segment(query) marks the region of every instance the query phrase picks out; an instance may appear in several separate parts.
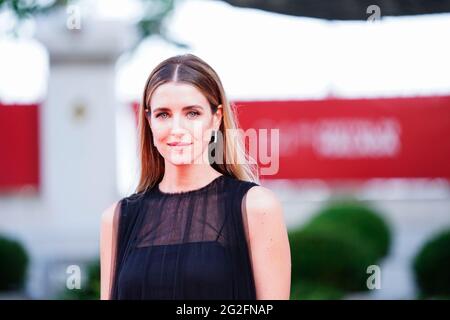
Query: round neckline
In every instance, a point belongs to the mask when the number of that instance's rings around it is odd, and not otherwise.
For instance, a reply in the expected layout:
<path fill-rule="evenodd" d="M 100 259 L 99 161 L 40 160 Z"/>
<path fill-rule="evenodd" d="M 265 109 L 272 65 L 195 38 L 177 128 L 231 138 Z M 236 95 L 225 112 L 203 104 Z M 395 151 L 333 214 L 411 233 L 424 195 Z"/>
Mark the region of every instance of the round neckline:
<path fill-rule="evenodd" d="M 183 195 L 190 194 L 202 191 L 206 189 L 207 189 L 213 185 L 219 180 L 225 176 L 223 173 L 215 178 L 210 182 L 204 186 L 199 188 L 190 190 L 175 192 L 165 192 L 161 190 L 158 183 L 155 188 L 157 192 L 163 195 L 171 196 L 172 195 Z"/>

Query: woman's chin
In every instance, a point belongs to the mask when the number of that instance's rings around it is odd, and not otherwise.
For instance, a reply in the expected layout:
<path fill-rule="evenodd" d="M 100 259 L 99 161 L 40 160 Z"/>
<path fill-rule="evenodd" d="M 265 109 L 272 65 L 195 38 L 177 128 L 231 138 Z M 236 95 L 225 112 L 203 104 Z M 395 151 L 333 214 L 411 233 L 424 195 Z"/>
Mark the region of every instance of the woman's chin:
<path fill-rule="evenodd" d="M 169 157 L 169 161 L 174 165 L 186 165 L 191 164 L 193 163 L 193 159 L 191 155 L 172 155 Z"/>
<path fill-rule="evenodd" d="M 175 149 L 167 150 L 164 152 L 163 156 L 166 160 L 174 165 L 200 164 L 209 164 L 209 160 L 207 155 L 203 150 L 192 150 L 191 148 L 187 148 L 182 150 Z M 199 151 L 195 153 L 194 151 Z"/>

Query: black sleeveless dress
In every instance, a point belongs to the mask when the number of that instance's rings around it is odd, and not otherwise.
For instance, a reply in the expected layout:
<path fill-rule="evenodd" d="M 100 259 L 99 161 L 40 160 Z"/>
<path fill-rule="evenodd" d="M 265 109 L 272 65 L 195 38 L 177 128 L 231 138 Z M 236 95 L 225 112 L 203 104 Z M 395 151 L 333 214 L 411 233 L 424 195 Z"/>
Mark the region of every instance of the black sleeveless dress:
<path fill-rule="evenodd" d="M 246 216 L 243 205 L 245 193 L 257 183 L 239 180 L 231 176 L 221 175 L 202 188 L 190 191 L 175 193 L 164 193 L 156 186 L 146 192 L 136 193 L 119 201 L 114 220 L 113 246 L 116 250 L 113 254 L 113 269 L 111 281 L 111 299 L 172 299 L 179 300 L 202 299 L 226 299 L 255 300 L 256 296 L 248 237 Z"/>

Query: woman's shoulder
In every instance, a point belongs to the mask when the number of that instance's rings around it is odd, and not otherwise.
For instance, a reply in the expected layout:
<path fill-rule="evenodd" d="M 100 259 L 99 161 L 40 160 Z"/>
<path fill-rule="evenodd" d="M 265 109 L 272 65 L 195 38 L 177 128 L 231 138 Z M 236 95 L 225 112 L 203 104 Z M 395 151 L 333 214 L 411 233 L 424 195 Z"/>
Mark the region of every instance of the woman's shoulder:
<path fill-rule="evenodd" d="M 139 203 L 139 201 L 143 199 L 145 194 L 144 192 L 135 192 L 131 194 L 130 194 L 119 199 L 110 204 L 108 208 L 106 208 L 103 212 L 103 219 L 106 220 L 112 220 L 114 213 L 116 213 L 121 212 L 124 206 L 131 206 L 135 205 Z"/>
<path fill-rule="evenodd" d="M 119 205 L 119 201 L 117 201 L 110 204 L 107 208 L 103 210 L 101 217 L 102 226 L 107 227 L 112 227 L 113 224 L 117 214 L 117 210 Z"/>
<path fill-rule="evenodd" d="M 140 200 L 144 198 L 145 192 L 136 192 L 134 193 L 133 193 L 120 199 L 119 202 L 121 203 L 125 203 L 130 204 L 135 203 Z"/>
<path fill-rule="evenodd" d="M 228 188 L 238 201 L 242 201 L 246 203 L 246 207 L 252 211 L 257 211 L 266 207 L 274 207 L 277 205 L 278 201 L 277 197 L 273 191 L 268 188 L 261 186 L 259 182 L 254 181 L 244 180 L 238 179 L 234 177 L 230 177 L 228 184 Z"/>
<path fill-rule="evenodd" d="M 148 189 L 140 191 L 135 191 L 121 198 L 118 202 L 121 206 L 121 207 L 126 206 L 132 206 L 139 205 L 148 195 L 153 188 L 149 189 Z"/>
<path fill-rule="evenodd" d="M 239 179 L 235 177 L 227 175 L 224 175 L 226 183 L 228 184 L 228 187 L 230 187 L 234 189 L 235 190 L 242 188 L 245 189 L 249 189 L 255 186 L 259 186 L 259 183 L 254 181 L 245 180 Z"/>
<path fill-rule="evenodd" d="M 268 188 L 257 184 L 249 189 L 246 195 L 246 204 L 247 212 L 255 214 L 261 213 L 274 212 L 280 212 L 282 208 L 281 203 L 278 197 L 275 192 Z"/>

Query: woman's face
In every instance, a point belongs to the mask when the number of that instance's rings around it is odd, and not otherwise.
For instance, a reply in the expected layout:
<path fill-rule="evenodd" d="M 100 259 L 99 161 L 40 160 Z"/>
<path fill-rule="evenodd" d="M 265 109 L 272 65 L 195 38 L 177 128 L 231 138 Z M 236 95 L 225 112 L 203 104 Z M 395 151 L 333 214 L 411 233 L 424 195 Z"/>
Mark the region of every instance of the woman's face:
<path fill-rule="evenodd" d="M 150 113 L 147 117 L 153 134 L 153 143 L 165 160 L 175 165 L 198 163 L 205 163 L 208 158 L 208 147 L 211 137 L 211 131 L 219 129 L 222 116 L 222 110 L 221 108 L 213 115 L 208 101 L 204 95 L 195 87 L 189 84 L 169 82 L 159 86 L 153 93 L 150 102 Z"/>

